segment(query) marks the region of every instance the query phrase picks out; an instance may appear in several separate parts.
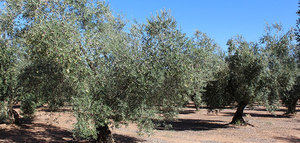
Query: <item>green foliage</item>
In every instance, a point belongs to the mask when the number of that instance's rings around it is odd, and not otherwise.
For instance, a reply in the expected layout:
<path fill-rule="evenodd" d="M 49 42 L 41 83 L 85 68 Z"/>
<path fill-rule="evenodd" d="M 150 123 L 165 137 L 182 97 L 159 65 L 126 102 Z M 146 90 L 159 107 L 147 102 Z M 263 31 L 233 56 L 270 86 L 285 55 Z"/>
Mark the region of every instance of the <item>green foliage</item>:
<path fill-rule="evenodd" d="M 72 73 L 76 67 L 72 67 L 80 55 L 76 55 L 76 50 L 72 46 L 74 41 L 70 40 L 74 34 L 74 23 L 60 20 L 63 9 L 60 9 L 63 3 L 57 1 L 45 2 L 34 0 L 13 1 L 9 0 L 3 2 L 5 5 L 4 10 L 0 12 L 0 28 L 1 60 L 0 91 L 1 101 L 8 102 L 8 107 L 11 116 L 15 113 L 12 106 L 21 101 L 21 109 L 24 116 L 32 116 L 34 109 L 38 103 L 47 103 L 50 109 L 54 110 L 63 105 L 65 101 L 70 101 L 71 95 L 75 95 L 75 91 L 71 85 L 72 81 L 76 79 L 74 75 L 78 73 Z M 51 10 L 48 9 L 54 6 L 59 6 L 55 9 Z"/>
<path fill-rule="evenodd" d="M 5 108 L 0 108 L 2 111 L 6 110 L 9 122 L 13 122 L 18 119 L 18 115 L 13 109 L 13 105 L 17 102 L 20 95 L 20 87 L 17 78 L 18 74 L 19 76 L 20 69 L 23 66 L 19 63 L 22 63 L 22 58 L 21 54 L 22 52 L 20 46 L 20 34 L 18 30 L 14 28 L 15 24 L 14 25 L 14 20 L 17 16 L 18 12 L 17 10 L 6 10 L 8 11 L 0 11 L 0 100 L 2 103 L 2 107 L 6 104 Z M 12 9 L 16 8 L 17 3 L 11 5 Z"/>
<path fill-rule="evenodd" d="M 215 79 L 209 82 L 205 93 L 204 100 L 210 108 L 222 108 L 237 102 L 238 109 L 234 117 L 232 122 L 237 123 L 244 120 L 242 119 L 243 109 L 248 105 L 252 105 L 253 103 L 257 103 L 265 105 L 269 111 L 274 111 L 279 104 L 279 99 L 284 97 L 291 96 L 289 92 L 294 84 L 296 73 L 295 47 L 293 40 L 294 36 L 292 31 L 288 31 L 287 33 L 283 33 L 281 25 L 276 24 L 266 27 L 266 33 L 262 38 L 260 43 L 248 43 L 240 37 L 228 41 L 228 54 L 225 60 L 226 62 L 226 66 L 224 66 L 223 70 L 219 71 L 214 75 Z"/>
<path fill-rule="evenodd" d="M 268 76 L 269 82 L 266 82 L 266 85 L 270 91 L 270 93 L 268 97 L 265 101 L 267 107 L 272 107 L 280 98 L 284 101 L 288 101 L 287 98 L 292 98 L 292 94 L 289 92 L 295 84 L 296 79 L 297 75 L 297 48 L 293 40 L 295 38 L 293 30 L 289 30 L 288 32 L 284 33 L 281 25 L 276 24 L 266 27 L 266 33 L 261 40 L 264 47 L 264 52 L 267 58 L 268 64 L 268 70 L 269 74 Z M 273 106 L 273 110 L 277 108 Z"/>
<path fill-rule="evenodd" d="M 57 1 L 46 2 L 34 1 L 24 2 L 24 8 L 28 8 L 23 16 L 26 21 L 30 24 L 24 33 L 23 43 L 26 53 L 26 57 L 28 60 L 28 64 L 23 68 L 22 73 L 18 79 L 22 81 L 22 85 L 25 93 L 35 94 L 37 102 L 47 103 L 50 110 L 55 110 L 64 105 L 65 102 L 70 102 L 71 96 L 76 94 L 74 87 L 71 86 L 75 74 L 74 70 L 77 66 L 73 66 L 78 60 L 79 56 L 76 47 L 72 47 L 75 41 L 74 34 L 76 35 L 76 29 L 73 25 L 72 19 L 65 19 L 68 18 L 64 12 L 66 2 L 60 3 Z M 49 10 L 50 7 L 53 10 Z M 31 13 L 27 15 L 26 13 Z"/>
<path fill-rule="evenodd" d="M 258 48 L 256 44 L 251 43 L 247 43 L 247 42 L 239 38 L 233 40 L 229 40 L 228 44 L 229 46 L 228 52 L 229 52 L 228 56 L 226 60 L 229 70 L 228 91 L 233 98 L 237 103 L 244 102 L 250 104 L 255 102 L 255 99 L 259 99 L 263 94 L 264 96 L 265 89 L 262 82 L 264 72 L 265 64 Z"/>
<path fill-rule="evenodd" d="M 35 109 L 37 104 L 37 100 L 34 94 L 28 94 L 22 97 L 24 99 L 21 99 L 21 104 L 20 108 L 22 112 L 21 114 L 22 114 L 24 118 L 28 119 L 32 119 L 34 116 Z"/>
<path fill-rule="evenodd" d="M 296 39 L 298 43 L 297 42 L 298 48 L 297 49 L 299 52 L 300 42 L 300 9 L 298 9 L 297 13 L 298 17 L 296 25 L 296 32 L 295 30 Z M 300 6 L 300 3 L 298 3 L 298 8 L 299 6 L 300 8 L 299 4 Z M 300 54 L 298 51 L 298 57 L 299 59 L 299 54 Z"/>
<path fill-rule="evenodd" d="M 7 122 L 7 121 L 9 118 L 7 106 L 7 103 L 6 103 L 2 101 L 0 103 L 0 123 L 4 123 Z"/>
<path fill-rule="evenodd" d="M 153 96 L 147 101 L 155 105 L 159 105 L 161 109 L 160 112 L 165 115 L 166 119 L 175 115 L 179 107 L 183 105 L 185 100 L 188 99 L 186 95 L 187 91 L 186 90 L 187 86 L 186 81 L 188 79 L 187 66 L 185 51 L 189 45 L 189 39 L 178 29 L 177 24 L 174 18 L 169 15 L 169 13 L 164 10 L 154 16 L 148 20 L 147 24 L 142 26 L 142 41 L 141 52 L 143 57 L 145 61 L 145 66 L 149 69 L 144 72 L 150 76 L 145 78 L 151 79 L 148 81 L 152 83 L 150 89 L 150 96 Z"/>
<path fill-rule="evenodd" d="M 218 71 L 215 75 L 215 80 L 210 81 L 207 87 L 205 95 L 205 101 L 210 108 L 220 108 L 233 103 L 239 103 L 251 104 L 258 101 L 265 95 L 266 90 L 263 85 L 263 78 L 264 70 L 266 66 L 263 60 L 263 57 L 256 44 L 246 42 L 242 37 L 237 37 L 236 39 L 232 39 L 227 42 L 229 47 L 228 51 L 228 55 L 225 60 L 226 60 L 226 66 L 224 66 L 222 70 Z"/>
<path fill-rule="evenodd" d="M 288 109 L 286 113 L 287 115 L 290 114 L 296 114 L 296 107 L 297 103 L 300 98 L 300 26 L 300 17 L 299 19 L 300 14 L 300 10 L 297 11 L 298 17 L 295 32 L 296 39 L 297 43 L 297 45 L 293 51 L 294 52 L 293 57 L 289 56 L 292 58 L 294 58 L 295 61 L 294 61 L 297 65 L 296 69 L 294 69 L 296 73 L 296 77 L 295 83 L 290 91 L 289 91 L 281 97 L 283 103 Z M 294 63 L 290 63 L 288 64 L 292 64 Z"/>
<path fill-rule="evenodd" d="M 235 101 L 234 100 L 231 96 L 230 97 L 227 87 L 228 89 L 229 73 L 229 69 L 227 65 L 225 63 L 219 70 L 215 71 L 214 75 L 214 79 L 208 82 L 207 86 L 205 87 L 205 91 L 203 96 L 203 100 L 210 109 L 224 108 L 225 107 Z"/>
<path fill-rule="evenodd" d="M 70 101 L 71 97 L 71 95 L 75 93 L 74 92 L 72 88 L 69 84 L 63 72 L 63 68 L 55 62 L 51 61 L 47 60 L 49 61 L 38 61 L 25 67 L 19 77 L 19 80 L 23 82 L 21 84 L 23 87 L 24 92 L 30 94 L 28 93 L 33 94 L 35 103 L 41 102 L 46 103 L 48 103 L 49 109 L 54 110 L 64 105 L 65 102 Z"/>
<path fill-rule="evenodd" d="M 2 35 L 0 43 L 0 57 L 1 55 L 0 62 L 1 62 L 0 67 L 1 72 L 0 73 L 0 81 L 1 79 L 0 86 L 0 97 L 1 101 L 7 100 L 7 98 L 14 98 L 15 95 L 14 90 L 15 86 L 16 88 L 16 81 L 15 77 L 17 73 L 16 69 L 16 65 L 17 59 L 16 55 L 14 54 L 16 49 L 15 48 L 10 46 L 8 40 L 4 39 L 4 35 Z"/>
<path fill-rule="evenodd" d="M 78 122 L 75 128 L 75 135 L 86 138 L 97 138 L 97 128 L 111 124 L 116 127 L 120 124 L 125 124 L 129 121 L 137 123 L 142 130 L 148 132 L 154 125 L 151 119 L 170 118 L 174 116 L 183 104 L 185 92 L 186 94 L 184 82 L 186 77 L 183 48 L 187 46 L 188 40 L 177 28 L 176 22 L 169 14 L 163 11 L 155 17 L 148 19 L 148 23 L 144 25 L 135 25 L 131 30 L 131 35 L 126 34 L 121 28 L 123 27 L 121 19 L 116 19 L 107 11 L 103 14 L 105 17 L 105 22 L 100 25 L 94 25 L 93 29 L 100 29 L 98 30 L 86 30 L 84 33 L 84 38 L 88 43 L 82 41 L 84 49 L 80 49 L 84 56 L 88 78 L 83 82 L 84 90 L 81 91 L 82 96 L 74 99 L 76 104 L 75 109 Z M 96 10 L 92 10 L 92 12 L 99 10 L 106 9 L 106 5 L 102 5 Z M 115 25 L 117 20 L 120 25 Z M 96 46 L 101 44 L 101 49 Z M 89 21 L 85 22 L 89 25 Z"/>
<path fill-rule="evenodd" d="M 222 60 L 222 53 L 219 49 L 218 45 L 210 38 L 204 33 L 197 31 L 194 36 L 191 40 L 186 50 L 184 51 L 186 56 L 187 64 L 186 68 L 187 74 L 186 84 L 189 86 L 186 87 L 188 90 L 188 94 L 192 94 L 192 98 L 194 102 L 198 105 L 202 104 L 202 95 L 205 91 L 205 87 L 206 87 L 208 82 L 213 80 L 214 78 L 213 74 L 221 68 L 224 63 Z"/>

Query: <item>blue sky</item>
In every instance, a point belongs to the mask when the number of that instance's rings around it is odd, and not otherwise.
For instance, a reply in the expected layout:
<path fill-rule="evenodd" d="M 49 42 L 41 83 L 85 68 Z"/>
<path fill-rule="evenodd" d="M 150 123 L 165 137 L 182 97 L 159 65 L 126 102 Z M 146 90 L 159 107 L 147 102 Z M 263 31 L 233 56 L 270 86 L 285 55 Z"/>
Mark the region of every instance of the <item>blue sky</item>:
<path fill-rule="evenodd" d="M 296 13 L 298 9 L 298 0 L 107 0 L 114 12 L 122 14 L 129 22 L 133 22 L 134 19 L 142 23 L 146 22 L 146 18 L 148 18 L 157 11 L 165 8 L 171 11 L 171 14 L 175 17 L 183 32 L 187 33 L 190 37 L 196 30 L 207 33 L 212 38 L 225 50 L 227 49 L 226 43 L 228 39 L 239 34 L 245 37 L 249 41 L 258 41 L 261 36 L 264 32 L 264 27 L 267 23 L 271 24 L 275 22 L 279 22 L 283 25 L 285 30 L 287 30 L 296 25 L 296 20 L 298 17 Z M 1 1 L 0 3 L 0 11 L 1 9 Z"/>
<path fill-rule="evenodd" d="M 135 19 L 139 22 L 145 22 L 147 18 L 154 14 L 159 10 L 164 8 L 171 10 L 171 14 L 175 17 L 183 32 L 187 33 L 188 35 L 192 35 L 197 30 L 207 33 L 212 38 L 225 50 L 227 49 L 226 43 L 228 39 L 238 34 L 244 36 L 249 41 L 258 41 L 261 36 L 264 32 L 264 27 L 266 23 L 271 24 L 275 22 L 279 22 L 283 25 L 285 30 L 295 26 L 298 17 L 296 13 L 298 9 L 298 0 L 108 0 L 113 11 L 120 13 L 126 17 L 130 21 Z"/>

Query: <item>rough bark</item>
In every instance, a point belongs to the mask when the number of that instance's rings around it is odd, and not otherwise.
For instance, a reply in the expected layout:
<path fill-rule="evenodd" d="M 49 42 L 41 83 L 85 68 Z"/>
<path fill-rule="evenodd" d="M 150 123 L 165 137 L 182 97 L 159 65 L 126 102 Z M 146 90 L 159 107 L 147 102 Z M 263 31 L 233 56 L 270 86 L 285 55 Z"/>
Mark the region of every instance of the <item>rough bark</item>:
<path fill-rule="evenodd" d="M 232 117 L 232 122 L 231 120 L 230 124 L 236 124 L 245 125 L 246 123 L 244 119 L 243 118 L 243 112 L 245 108 L 247 105 L 248 104 L 244 102 L 240 102 L 238 105 L 238 106 L 233 118 Z"/>
<path fill-rule="evenodd" d="M 10 118 L 9 121 L 10 123 L 17 124 L 17 125 L 21 123 L 20 121 L 20 117 L 18 113 L 13 109 L 10 109 L 8 113 Z"/>
<path fill-rule="evenodd" d="M 108 126 L 109 125 L 105 125 L 103 126 L 99 126 L 97 129 L 98 133 L 98 137 L 96 142 L 99 143 L 114 143 L 114 140 L 110 130 Z"/>

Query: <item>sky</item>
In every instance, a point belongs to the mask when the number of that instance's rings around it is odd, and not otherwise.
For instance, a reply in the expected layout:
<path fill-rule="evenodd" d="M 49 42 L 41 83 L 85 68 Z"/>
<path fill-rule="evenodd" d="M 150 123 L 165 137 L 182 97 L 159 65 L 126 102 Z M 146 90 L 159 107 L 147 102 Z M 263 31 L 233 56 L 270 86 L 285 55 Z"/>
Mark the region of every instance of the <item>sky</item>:
<path fill-rule="evenodd" d="M 282 24 L 285 31 L 289 30 L 291 27 L 295 27 L 297 16 L 296 12 L 298 9 L 298 0 L 108 0 L 113 11 L 122 15 L 130 22 L 136 20 L 139 22 L 145 23 L 147 18 L 154 14 L 161 9 L 166 9 L 171 11 L 171 14 L 176 20 L 180 26 L 183 32 L 187 33 L 191 37 L 196 30 L 207 33 L 212 38 L 220 45 L 223 50 L 227 50 L 226 41 L 236 35 L 242 35 L 246 40 L 255 42 L 258 41 L 264 32 L 264 28 L 267 23 L 271 24 L 276 22 Z"/>
<path fill-rule="evenodd" d="M 113 11 L 122 15 L 129 21 L 128 26 L 135 20 L 141 23 L 145 23 L 147 18 L 154 14 L 161 9 L 166 9 L 171 11 L 171 15 L 175 18 L 184 33 L 188 33 L 186 34 L 191 37 L 196 30 L 206 33 L 218 43 L 224 51 L 228 50 L 226 44 L 229 39 L 237 35 L 242 35 L 247 41 L 251 41 L 253 42 L 258 41 L 264 32 L 264 28 L 267 23 L 272 24 L 276 22 L 281 23 L 286 31 L 295 26 L 298 17 L 296 13 L 298 9 L 298 3 L 300 0 L 107 0 L 109 3 Z M 1 9 L 1 1 L 0 3 L 0 11 Z"/>

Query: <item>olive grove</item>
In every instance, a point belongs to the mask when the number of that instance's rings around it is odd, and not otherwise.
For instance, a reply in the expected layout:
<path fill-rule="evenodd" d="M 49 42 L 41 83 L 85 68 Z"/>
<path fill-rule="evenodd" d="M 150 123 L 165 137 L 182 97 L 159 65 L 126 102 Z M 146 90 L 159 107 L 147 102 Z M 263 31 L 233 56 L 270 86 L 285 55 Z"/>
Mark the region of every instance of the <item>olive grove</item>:
<path fill-rule="evenodd" d="M 83 139 L 100 142 L 114 142 L 110 129 L 131 123 L 137 124 L 141 133 L 148 133 L 156 126 L 157 120 L 164 121 L 173 119 L 190 99 L 195 103 L 196 108 L 205 103 L 209 109 L 222 108 L 231 105 L 237 105 L 237 110 L 232 120 L 233 124 L 244 123 L 243 112 L 246 106 L 258 103 L 265 106 L 269 109 L 274 109 L 281 99 L 288 108 L 289 113 L 295 113 L 294 103 L 299 99 L 299 76 L 297 79 L 297 72 L 299 64 L 299 46 L 295 47 L 293 30 L 284 33 L 280 25 L 269 26 L 259 42 L 255 43 L 246 41 L 240 35 L 228 41 L 228 53 L 222 52 L 216 42 L 204 33 L 197 31 L 190 37 L 181 30 L 179 25 L 167 10 L 162 10 L 148 18 L 146 23 L 134 23 L 128 27 L 125 17 L 113 12 L 107 2 L 98 0 L 55 0 L 51 1 L 41 0 L 1 0 L 4 9 L 0 11 L 0 122 L 13 123 L 22 123 L 20 117 L 34 119 L 35 108 L 46 105 L 52 112 L 66 105 L 70 105 L 77 120 L 73 132 L 76 139 Z M 22 117 L 14 109 L 15 105 L 20 105 Z"/>

